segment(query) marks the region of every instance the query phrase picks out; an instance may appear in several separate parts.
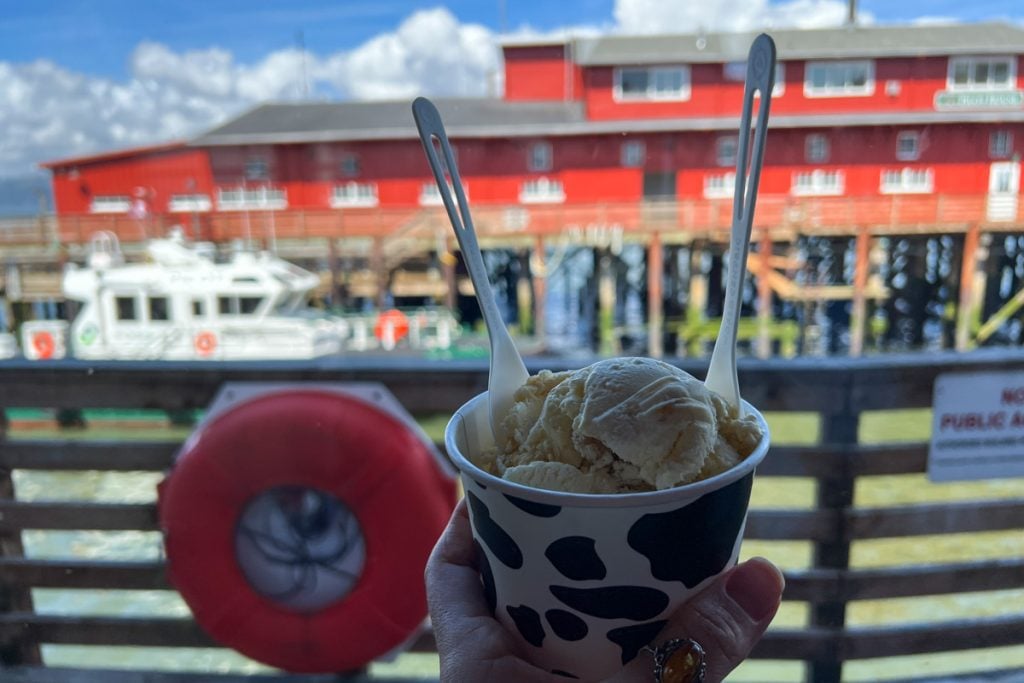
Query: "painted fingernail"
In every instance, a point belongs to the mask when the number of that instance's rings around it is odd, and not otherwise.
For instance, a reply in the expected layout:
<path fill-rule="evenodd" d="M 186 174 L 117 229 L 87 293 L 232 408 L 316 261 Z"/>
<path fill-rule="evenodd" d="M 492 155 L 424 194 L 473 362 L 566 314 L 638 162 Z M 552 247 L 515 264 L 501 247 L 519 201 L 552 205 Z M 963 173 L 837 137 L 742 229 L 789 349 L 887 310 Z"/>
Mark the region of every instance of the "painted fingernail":
<path fill-rule="evenodd" d="M 785 583 L 782 573 L 770 562 L 762 558 L 754 558 L 736 567 L 728 578 L 725 588 L 726 594 L 733 600 L 755 621 L 760 621 L 777 609 Z"/>

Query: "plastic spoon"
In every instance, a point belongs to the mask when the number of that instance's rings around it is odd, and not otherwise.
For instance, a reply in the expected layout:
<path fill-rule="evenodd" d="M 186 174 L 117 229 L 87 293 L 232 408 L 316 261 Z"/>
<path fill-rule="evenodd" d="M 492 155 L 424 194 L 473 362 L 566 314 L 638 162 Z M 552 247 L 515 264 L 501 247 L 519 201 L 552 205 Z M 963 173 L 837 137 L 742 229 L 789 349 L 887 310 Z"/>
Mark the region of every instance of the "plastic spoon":
<path fill-rule="evenodd" d="M 480 305 L 490 342 L 490 365 L 488 381 L 488 404 L 491 428 L 497 442 L 503 444 L 506 435 L 501 427 L 502 418 L 512 408 L 514 392 L 525 383 L 529 375 L 499 312 L 482 258 L 468 205 L 452 151 L 438 110 L 428 99 L 420 97 L 413 102 L 412 110 L 422 143 L 446 210 L 455 233 Z M 451 185 L 457 199 L 457 207 L 445 178 L 445 164 L 451 178 Z M 444 155 L 444 164 L 439 157 L 435 140 Z"/>
<path fill-rule="evenodd" d="M 775 73 L 776 47 L 770 36 L 761 33 L 754 41 L 748 55 L 743 104 L 740 124 L 730 246 L 730 260 L 726 286 L 722 325 L 714 346 L 705 385 L 720 395 L 742 414 L 737 374 L 736 355 L 737 330 L 752 224 L 765 145 L 766 132 Z M 752 157 L 749 161 L 749 180 L 746 173 L 750 153 L 751 118 L 755 91 L 761 94 L 761 102 L 756 123 Z"/>

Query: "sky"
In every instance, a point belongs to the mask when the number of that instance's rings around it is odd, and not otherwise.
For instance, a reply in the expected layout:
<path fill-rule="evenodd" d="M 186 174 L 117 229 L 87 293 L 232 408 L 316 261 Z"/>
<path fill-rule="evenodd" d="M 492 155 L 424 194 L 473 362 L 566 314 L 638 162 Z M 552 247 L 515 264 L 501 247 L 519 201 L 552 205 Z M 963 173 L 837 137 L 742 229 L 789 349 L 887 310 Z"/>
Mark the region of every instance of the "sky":
<path fill-rule="evenodd" d="M 33 2 L 0 0 L 0 179 L 37 173 L 40 161 L 195 136 L 264 101 L 379 99 L 410 99 L 415 96 L 482 96 L 494 93 L 501 65 L 498 43 L 502 36 L 614 33 L 626 34 L 835 26 L 846 20 L 845 0 L 453 0 L 441 4 L 401 0 L 290 0 L 282 3 L 257 0 L 37 0 Z M 858 0 L 858 21 L 865 24 L 999 20 L 1024 24 L 1024 5 L 1018 0 Z"/>

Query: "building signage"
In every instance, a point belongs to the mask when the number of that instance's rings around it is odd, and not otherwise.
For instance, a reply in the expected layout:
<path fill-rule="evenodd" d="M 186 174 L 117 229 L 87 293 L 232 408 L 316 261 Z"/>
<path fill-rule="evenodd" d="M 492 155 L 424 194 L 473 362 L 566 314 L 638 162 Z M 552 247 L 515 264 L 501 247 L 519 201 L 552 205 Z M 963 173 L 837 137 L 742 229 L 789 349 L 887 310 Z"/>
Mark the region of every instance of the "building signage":
<path fill-rule="evenodd" d="M 1024 107 L 1024 91 L 1018 90 L 965 92 L 951 91 L 936 92 L 934 104 L 936 109 L 1014 109 Z"/>
<path fill-rule="evenodd" d="M 1024 372 L 949 373 L 939 376 L 934 383 L 932 433 L 928 459 L 928 476 L 933 481 L 949 481 L 1015 477 L 1024 477 Z"/>

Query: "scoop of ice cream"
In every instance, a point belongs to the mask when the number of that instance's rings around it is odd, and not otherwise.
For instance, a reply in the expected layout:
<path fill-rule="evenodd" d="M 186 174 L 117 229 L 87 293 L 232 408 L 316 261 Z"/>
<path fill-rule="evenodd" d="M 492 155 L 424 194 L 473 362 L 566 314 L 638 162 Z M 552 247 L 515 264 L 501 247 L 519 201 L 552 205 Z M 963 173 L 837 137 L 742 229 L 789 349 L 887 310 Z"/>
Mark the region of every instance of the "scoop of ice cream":
<path fill-rule="evenodd" d="M 617 358 L 602 361 L 576 371 L 557 373 L 543 371 L 532 377 L 516 392 L 514 405 L 503 421 L 509 439 L 493 452 L 480 455 L 476 464 L 495 474 L 526 485 L 556 490 L 597 493 L 639 491 L 669 488 L 712 476 L 737 464 L 754 450 L 762 435 L 754 417 L 740 418 L 722 399 L 689 374 L 669 364 L 649 358 Z"/>

